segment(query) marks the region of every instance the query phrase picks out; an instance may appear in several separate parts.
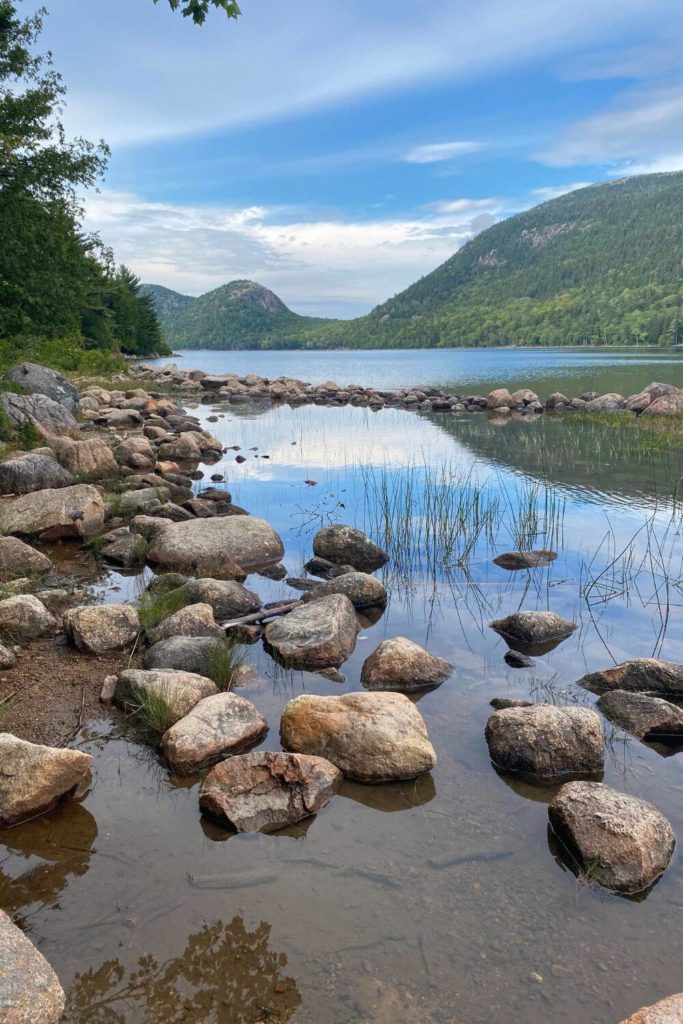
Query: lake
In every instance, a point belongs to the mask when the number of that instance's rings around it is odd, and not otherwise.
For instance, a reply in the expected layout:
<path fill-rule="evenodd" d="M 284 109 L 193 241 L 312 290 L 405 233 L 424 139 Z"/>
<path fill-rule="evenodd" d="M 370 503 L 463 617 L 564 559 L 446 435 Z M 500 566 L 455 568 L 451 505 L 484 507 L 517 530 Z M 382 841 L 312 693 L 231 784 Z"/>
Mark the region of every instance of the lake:
<path fill-rule="evenodd" d="M 156 361 L 161 365 L 171 362 L 213 373 L 254 373 L 272 378 L 288 376 L 317 383 L 332 379 L 341 385 L 356 384 L 387 390 L 413 386 L 438 386 L 460 393 L 486 393 L 494 387 L 529 387 L 543 398 L 555 391 L 566 391 L 571 398 L 589 390 L 604 393 L 616 391 L 625 395 L 637 392 L 653 380 L 683 386 L 683 354 L 671 350 L 557 349 L 535 348 L 531 349 L 458 349 L 306 351 L 183 351 L 168 359 Z"/>
<path fill-rule="evenodd" d="M 271 726 L 261 748 L 278 749 L 278 722 L 285 703 L 302 692 L 335 695 L 359 689 L 362 662 L 386 637 L 407 636 L 456 666 L 450 680 L 417 701 L 439 759 L 434 771 L 412 782 L 371 786 L 348 782 L 321 814 L 277 834 L 236 836 L 199 816 L 198 778 L 174 778 L 153 753 L 105 720 L 85 724 L 75 744 L 95 757 L 95 785 L 83 805 L 68 805 L 0 835 L 0 880 L 4 909 L 18 914 L 68 990 L 67 1024 L 370 1024 L 616 1024 L 639 1007 L 681 989 L 679 952 L 683 938 L 683 869 L 678 858 L 644 899 L 622 899 L 571 873 L 548 832 L 547 804 L 556 791 L 497 774 L 490 762 L 483 734 L 493 696 L 509 696 L 592 707 L 596 698 L 575 683 L 583 674 L 631 657 L 652 656 L 683 662 L 681 511 L 675 496 L 683 471 L 683 444 L 666 446 L 637 424 L 619 431 L 578 419 L 495 422 L 482 415 L 414 414 L 398 410 L 205 404 L 193 410 L 226 447 L 238 445 L 247 461 L 236 465 L 234 449 L 204 473 L 224 473 L 235 502 L 270 521 L 283 537 L 287 572 L 300 576 L 317 529 L 330 522 L 352 522 L 386 546 L 391 558 L 381 575 L 391 595 L 385 614 L 364 619 L 355 652 L 342 667 L 343 681 L 280 668 L 257 643 L 245 652 L 260 681 L 238 691 L 256 704 Z M 672 356 L 541 352 L 299 353 L 186 353 L 183 362 L 207 368 L 372 383 L 452 383 L 465 374 L 472 390 L 513 383 L 633 391 L 653 378 L 683 381 L 683 364 Z M 606 783 L 654 803 L 683 835 L 683 752 L 635 740 L 606 721 Z M 488 626 L 490 620 L 521 608 L 554 611 L 580 624 L 572 636 L 528 669 L 513 670 L 502 660 L 507 646 Z M 505 550 L 536 546 L 558 550 L 557 561 L 533 572 L 508 573 L 491 560 Z M 135 598 L 145 580 L 109 570 L 97 580 L 103 600 Z M 246 584 L 267 602 L 297 595 L 286 583 L 252 574 Z"/>

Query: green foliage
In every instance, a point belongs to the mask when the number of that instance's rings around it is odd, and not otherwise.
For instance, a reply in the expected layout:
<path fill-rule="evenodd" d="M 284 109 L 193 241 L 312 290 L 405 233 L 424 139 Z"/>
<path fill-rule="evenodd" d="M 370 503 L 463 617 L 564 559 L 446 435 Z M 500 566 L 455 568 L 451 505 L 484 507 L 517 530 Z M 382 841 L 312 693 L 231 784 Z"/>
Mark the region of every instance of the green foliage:
<path fill-rule="evenodd" d="M 183 586 L 167 592 L 145 591 L 138 602 L 138 612 L 141 625 L 146 632 L 157 627 L 168 617 L 186 606 L 188 602 L 186 590 Z"/>
<path fill-rule="evenodd" d="M 184 17 L 191 17 L 194 23 L 200 25 L 204 23 L 211 6 L 224 11 L 229 18 L 237 18 L 241 12 L 236 0 L 168 0 L 168 4 L 173 11 L 180 10 Z M 153 0 L 155 4 L 159 0 Z"/>
<path fill-rule="evenodd" d="M 19 446 L 25 451 L 29 451 L 44 444 L 44 438 L 32 422 L 26 421 L 17 428 L 16 435 L 16 439 Z"/>
<path fill-rule="evenodd" d="M 177 721 L 178 716 L 174 714 L 164 693 L 156 692 L 135 688 L 133 692 L 132 713 L 135 730 L 143 741 L 152 745 L 158 745 L 163 735 Z"/>
<path fill-rule="evenodd" d="M 209 678 L 215 683 L 219 691 L 225 692 L 231 689 L 235 672 L 244 660 L 244 652 L 242 646 L 230 641 L 227 638 L 223 640 L 216 640 L 209 657 L 207 673 Z"/>

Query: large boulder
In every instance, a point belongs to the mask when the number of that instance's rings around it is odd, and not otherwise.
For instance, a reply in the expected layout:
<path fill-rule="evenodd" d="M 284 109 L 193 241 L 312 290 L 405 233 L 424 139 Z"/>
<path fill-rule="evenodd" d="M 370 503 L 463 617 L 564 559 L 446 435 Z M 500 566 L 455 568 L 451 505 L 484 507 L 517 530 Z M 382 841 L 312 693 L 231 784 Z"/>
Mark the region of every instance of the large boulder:
<path fill-rule="evenodd" d="M 15 925 L 4 911 L 0 910 L 0 1020 L 5 1024 L 57 1024 L 61 1020 L 65 1005 L 65 994 L 55 973 L 47 961 L 20 929 Z"/>
<path fill-rule="evenodd" d="M 177 670 L 148 670 L 128 669 L 118 673 L 114 694 L 114 700 L 124 711 L 134 711 L 143 706 L 148 698 L 162 698 L 166 704 L 172 717 L 177 721 L 182 720 L 201 701 L 218 693 L 217 688 L 211 680 L 199 674 Z"/>
<path fill-rule="evenodd" d="M 212 666 L 221 650 L 222 642 L 212 637 L 196 637 L 176 636 L 158 642 L 148 649 L 144 656 L 144 666 L 149 669 L 175 669 L 207 676 L 212 672 Z"/>
<path fill-rule="evenodd" d="M 77 388 L 57 371 L 29 362 L 23 362 L 10 368 L 7 373 L 8 380 L 20 389 L 23 393 L 43 395 L 65 407 L 72 413 L 77 410 L 79 403 L 79 393 Z"/>
<path fill-rule="evenodd" d="M 621 1024 L 681 1024 L 683 1020 L 683 993 L 679 993 L 663 999 L 654 1004 L 640 1009 L 627 1019 L 622 1021 Z"/>
<path fill-rule="evenodd" d="M 361 679 L 363 686 L 370 690 L 389 690 L 403 692 L 413 692 L 436 687 L 445 681 L 453 673 L 453 666 L 443 659 L 430 654 L 408 638 L 398 637 L 383 641 L 365 661 L 362 668 Z"/>
<path fill-rule="evenodd" d="M 177 636 L 188 637 L 213 637 L 219 639 L 224 638 L 224 632 L 216 623 L 212 607 L 208 604 L 198 603 L 189 605 L 170 615 L 156 628 L 148 629 L 147 633 L 150 643 L 154 644 L 166 639 Z"/>
<path fill-rule="evenodd" d="M 353 571 L 329 580 L 304 594 L 302 598 L 303 603 L 319 600 L 332 594 L 343 594 L 351 601 L 355 608 L 360 609 L 385 605 L 387 600 L 387 591 L 383 584 L 373 576 L 362 572 Z"/>
<path fill-rule="evenodd" d="M 46 489 L 22 496 L 0 505 L 0 533 L 26 536 L 37 536 L 45 540 L 90 536 L 100 531 L 104 523 L 104 503 L 98 490 L 90 484 L 80 484 L 59 489 Z"/>
<path fill-rule="evenodd" d="M 557 553 L 550 550 L 534 550 L 530 551 L 516 551 L 506 552 L 493 559 L 494 564 L 509 571 L 515 571 L 536 568 L 548 565 L 557 558 Z"/>
<path fill-rule="evenodd" d="M 617 393 L 608 393 L 593 399 L 586 404 L 585 410 L 589 412 L 611 412 L 618 411 L 624 408 L 626 403 L 625 397 Z"/>
<path fill-rule="evenodd" d="M 488 409 L 492 410 L 505 409 L 512 409 L 515 403 L 513 398 L 508 389 L 502 388 L 492 390 L 489 394 L 486 401 Z"/>
<path fill-rule="evenodd" d="M 678 393 L 660 397 L 651 402 L 642 412 L 642 416 L 654 416 L 658 415 L 669 416 L 683 416 L 683 392 Z"/>
<path fill-rule="evenodd" d="M 32 595 L 17 595 L 0 601 L 0 635 L 13 641 L 20 642 L 38 638 L 55 629 L 56 621 L 38 598 Z"/>
<path fill-rule="evenodd" d="M 562 845 L 571 864 L 606 888 L 625 894 L 635 894 L 650 887 L 666 870 L 674 850 L 676 839 L 669 821 L 650 803 L 616 791 L 601 783 L 572 782 L 563 786 L 548 807 L 551 827 Z"/>
<path fill-rule="evenodd" d="M 671 702 L 644 694 L 620 690 L 605 692 L 599 699 L 597 705 L 606 717 L 640 739 L 664 742 L 680 742 L 683 738 L 683 712 Z"/>
<path fill-rule="evenodd" d="M 513 707 L 497 711 L 488 719 L 485 734 L 490 756 L 495 767 L 506 773 L 516 774 L 533 782 L 552 783 L 570 778 L 601 775 L 604 768 L 604 736 L 599 716 L 590 709 L 539 704 L 528 707 Z"/>
<path fill-rule="evenodd" d="M 17 428 L 29 426 L 34 427 L 42 437 L 48 437 L 52 435 L 77 436 L 79 432 L 78 423 L 67 407 L 42 395 L 20 395 L 8 392 L 0 392 L 0 408 Z"/>
<path fill-rule="evenodd" d="M 279 561 L 284 553 L 283 541 L 265 520 L 249 516 L 231 516 L 223 518 L 198 519 L 187 522 L 171 523 L 153 539 L 148 554 L 150 565 L 183 571 L 189 574 L 210 572 L 212 577 L 224 579 L 243 579 L 245 570 L 256 569 Z"/>
<path fill-rule="evenodd" d="M 49 454 L 44 451 L 34 451 L 0 462 L 0 494 L 26 494 L 46 488 L 59 488 L 69 486 L 74 482 L 71 474 L 65 469 Z"/>
<path fill-rule="evenodd" d="M 200 808 L 206 814 L 228 824 L 238 832 L 275 831 L 319 812 L 329 801 L 341 784 L 343 776 L 339 770 L 325 758 L 289 753 L 263 751 L 233 757 L 213 767 L 201 785 L 199 797 Z"/>
<path fill-rule="evenodd" d="M 204 603 L 210 605 L 217 620 L 227 620 L 258 612 L 261 607 L 261 601 L 258 596 L 238 582 L 233 580 L 222 580 L 210 578 L 201 578 L 190 581 L 184 585 L 183 594 L 189 603 Z"/>
<path fill-rule="evenodd" d="M 504 638 L 509 647 L 530 655 L 538 655 L 549 652 L 570 635 L 577 627 L 577 623 L 563 619 L 553 612 L 523 611 L 513 613 L 501 619 L 495 620 L 489 623 L 490 627 Z"/>
<path fill-rule="evenodd" d="M 48 572 L 52 569 L 52 562 L 46 555 L 16 537 L 0 537 L 0 578 L 5 580 L 33 575 L 39 575 Z"/>
<path fill-rule="evenodd" d="M 339 666 L 354 652 L 359 627 L 353 605 L 344 594 L 333 594 L 321 600 L 301 605 L 286 615 L 269 623 L 265 630 L 264 641 L 266 648 L 276 659 L 287 667 L 311 670 Z"/>
<path fill-rule="evenodd" d="M 110 448 L 101 437 L 93 437 L 77 441 L 64 437 L 54 437 L 49 439 L 49 444 L 60 464 L 71 473 L 78 477 L 83 481 L 110 480 L 117 476 L 119 469 L 118 465 Z"/>
<path fill-rule="evenodd" d="M 113 454 L 118 465 L 138 470 L 143 472 L 153 469 L 156 463 L 156 453 L 149 440 L 145 437 L 130 437 L 121 442 L 114 450 Z"/>
<path fill-rule="evenodd" d="M 64 614 L 63 623 L 67 638 L 77 649 L 98 655 L 132 646 L 135 642 L 140 631 L 140 623 L 137 610 L 132 604 L 112 604 L 106 605 L 80 606 L 68 609 Z"/>
<path fill-rule="evenodd" d="M 350 778 L 369 783 L 413 778 L 432 769 L 436 762 L 436 754 L 429 740 L 424 720 L 415 706 L 405 695 L 396 693 L 354 693 L 336 697 L 302 695 L 287 703 L 281 719 L 281 743 L 286 750 L 327 758 Z"/>
<path fill-rule="evenodd" d="M 651 658 L 642 658 L 629 660 L 607 669 L 587 674 L 578 680 L 578 684 L 595 693 L 600 694 L 610 690 L 625 690 L 635 692 L 650 692 L 683 696 L 683 664 L 669 662 Z"/>
<path fill-rule="evenodd" d="M 313 550 L 315 555 L 338 565 L 350 565 L 361 572 L 370 572 L 383 566 L 389 559 L 388 554 L 361 531 L 349 525 L 336 524 L 325 527 L 316 534 L 313 540 Z"/>
<path fill-rule="evenodd" d="M 85 795 L 91 780 L 91 756 L 82 752 L 63 748 L 54 748 L 26 742 L 9 733 L 0 733 L 0 827 L 10 826 L 33 817 L 51 808 L 63 798 L 69 796 L 79 799 Z M 0 979 L 2 975 L 2 967 L 0 963 Z"/>
<path fill-rule="evenodd" d="M 172 768 L 183 773 L 190 773 L 209 763 L 247 750 L 261 740 L 268 730 L 267 721 L 249 700 L 225 691 L 203 699 L 183 718 L 171 727 L 162 737 L 162 751 Z"/>

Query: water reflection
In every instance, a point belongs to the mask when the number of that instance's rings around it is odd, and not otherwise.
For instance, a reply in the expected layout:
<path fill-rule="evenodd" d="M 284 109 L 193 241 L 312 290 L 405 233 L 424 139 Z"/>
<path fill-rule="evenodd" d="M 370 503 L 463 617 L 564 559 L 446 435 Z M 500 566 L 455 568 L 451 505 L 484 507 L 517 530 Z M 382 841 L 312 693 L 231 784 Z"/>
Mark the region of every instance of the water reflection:
<path fill-rule="evenodd" d="M 557 864 L 566 872 L 571 872 L 577 879 L 579 885 L 590 887 L 593 892 L 607 899 L 619 899 L 635 903 L 643 903 L 661 880 L 662 875 L 644 889 L 630 893 L 626 893 L 603 888 L 591 875 L 591 869 L 580 862 L 574 854 L 561 840 L 549 824 L 547 831 L 547 838 L 549 850 Z"/>
<path fill-rule="evenodd" d="M 290 1020 L 302 1001 L 295 979 L 285 974 L 287 955 L 270 949 L 271 926 L 264 921 L 250 932 L 241 916 L 235 916 L 228 924 L 220 921 L 205 925 L 190 935 L 182 953 L 160 963 L 151 953 L 141 956 L 134 967 L 128 968 L 118 958 L 105 961 L 98 967 L 76 974 L 68 993 L 64 1024 L 222 1024 L 284 1023 Z"/>
<path fill-rule="evenodd" d="M 339 795 L 377 811 L 389 812 L 404 811 L 428 804 L 436 797 L 436 787 L 432 773 L 426 773 L 416 779 L 397 783 L 386 783 L 379 785 L 366 785 L 346 780 L 343 784 Z"/>

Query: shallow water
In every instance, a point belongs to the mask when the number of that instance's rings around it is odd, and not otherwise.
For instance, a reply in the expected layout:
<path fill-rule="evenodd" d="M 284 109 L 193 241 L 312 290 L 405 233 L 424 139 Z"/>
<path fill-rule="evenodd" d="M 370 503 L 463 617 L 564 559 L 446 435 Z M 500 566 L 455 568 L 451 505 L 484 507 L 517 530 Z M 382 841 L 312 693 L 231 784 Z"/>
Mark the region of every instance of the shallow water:
<path fill-rule="evenodd" d="M 259 374 L 271 378 L 289 376 L 318 384 L 331 379 L 341 385 L 356 384 L 382 389 L 421 386 L 442 387 L 458 394 L 485 393 L 496 387 L 529 387 L 543 398 L 558 390 L 573 397 L 592 389 L 602 393 L 615 391 L 625 395 L 636 393 L 653 380 L 683 386 L 683 353 L 671 350 L 566 349 L 444 349 L 341 351 L 185 351 L 157 363 L 163 365 L 171 362 L 213 373 Z"/>
<path fill-rule="evenodd" d="M 683 937 L 683 874 L 679 858 L 642 901 L 621 899 L 577 881 L 548 843 L 546 804 L 554 792 L 499 777 L 489 763 L 483 732 L 492 696 L 508 694 L 591 706 L 595 698 L 573 684 L 583 673 L 629 657 L 653 655 L 683 662 L 679 520 L 672 496 L 683 471 L 683 449 L 664 456 L 645 454 L 622 433 L 587 434 L 577 421 L 512 421 L 502 428 L 479 416 L 420 416 L 396 410 L 202 407 L 197 411 L 226 445 L 239 445 L 248 462 L 235 464 L 233 450 L 205 473 L 225 472 L 235 501 L 269 520 L 284 537 L 288 572 L 299 574 L 321 522 L 354 522 L 390 545 L 393 557 L 384 574 L 391 602 L 378 622 L 364 624 L 355 653 L 343 667 L 344 684 L 278 667 L 257 644 L 247 652 L 262 681 L 239 692 L 255 702 L 271 724 L 263 748 L 278 749 L 278 719 L 285 702 L 300 692 L 336 694 L 359 688 L 361 663 L 383 638 L 404 634 L 456 664 L 453 678 L 418 701 L 439 759 L 434 772 L 414 782 L 373 787 L 349 783 L 318 817 L 277 835 L 234 836 L 200 819 L 196 779 L 174 780 L 150 752 L 113 733 L 107 723 L 87 724 L 77 742 L 95 758 L 95 782 L 87 800 L 0 834 L 0 891 L 4 908 L 21 916 L 28 934 L 54 965 L 68 993 L 68 1024 L 245 1024 L 288 1020 L 309 1024 L 401 1024 L 409 1022 L 615 1024 L 635 1009 L 681 988 L 678 948 Z M 683 758 L 627 738 L 608 724 L 607 783 L 654 802 L 683 834 Z M 527 671 L 507 668 L 504 643 L 486 626 L 490 619 L 521 607 L 551 609 L 579 622 L 577 633 Z M 561 556 L 547 569 L 511 575 L 491 564 L 493 556 L 514 546 L 521 529 L 557 546 Z M 454 539 L 419 518 L 443 496 L 451 511 L 476 493 L 492 514 L 488 531 L 461 524 Z M 136 582 L 113 572 L 98 582 L 107 599 L 124 600 Z M 295 595 L 286 584 L 251 575 L 247 584 L 266 600 Z"/>

